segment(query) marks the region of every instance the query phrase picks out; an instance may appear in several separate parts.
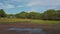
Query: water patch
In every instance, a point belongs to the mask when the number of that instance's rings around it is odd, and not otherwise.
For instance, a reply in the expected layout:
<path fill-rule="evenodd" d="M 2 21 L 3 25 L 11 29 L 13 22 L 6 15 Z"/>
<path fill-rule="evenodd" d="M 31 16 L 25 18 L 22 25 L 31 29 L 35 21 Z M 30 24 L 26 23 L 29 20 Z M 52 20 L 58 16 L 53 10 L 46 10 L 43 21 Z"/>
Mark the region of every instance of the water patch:
<path fill-rule="evenodd" d="M 45 32 L 43 32 L 43 29 L 37 28 L 9 28 L 5 30 L 6 34 L 45 34 Z"/>

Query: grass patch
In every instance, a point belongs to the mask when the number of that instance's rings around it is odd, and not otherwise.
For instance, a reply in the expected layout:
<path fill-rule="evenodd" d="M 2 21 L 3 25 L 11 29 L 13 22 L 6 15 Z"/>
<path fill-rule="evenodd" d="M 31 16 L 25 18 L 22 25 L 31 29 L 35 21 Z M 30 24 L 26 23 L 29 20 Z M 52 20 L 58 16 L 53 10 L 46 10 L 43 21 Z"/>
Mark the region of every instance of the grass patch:
<path fill-rule="evenodd" d="M 44 20 L 40 20 L 28 19 L 20 19 L 12 18 L 14 19 L 8 18 L 2 18 L 1 20 L 0 18 L 0 23 L 13 23 L 24 22 L 30 22 L 40 24 L 60 24 L 60 21 L 54 21 Z"/>
<path fill-rule="evenodd" d="M 39 24 L 60 24 L 60 21 L 55 21 L 43 20 L 32 20 L 31 22 Z"/>

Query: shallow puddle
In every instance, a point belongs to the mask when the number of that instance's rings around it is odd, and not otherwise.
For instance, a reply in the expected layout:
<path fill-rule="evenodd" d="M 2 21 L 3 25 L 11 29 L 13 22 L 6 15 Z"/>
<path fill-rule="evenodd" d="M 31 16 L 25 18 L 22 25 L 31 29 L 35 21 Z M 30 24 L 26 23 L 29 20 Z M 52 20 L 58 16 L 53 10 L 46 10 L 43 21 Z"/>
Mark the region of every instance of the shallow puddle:
<path fill-rule="evenodd" d="M 44 29 L 36 28 L 9 28 L 4 30 L 5 34 L 44 34 L 46 33 L 42 30 Z"/>

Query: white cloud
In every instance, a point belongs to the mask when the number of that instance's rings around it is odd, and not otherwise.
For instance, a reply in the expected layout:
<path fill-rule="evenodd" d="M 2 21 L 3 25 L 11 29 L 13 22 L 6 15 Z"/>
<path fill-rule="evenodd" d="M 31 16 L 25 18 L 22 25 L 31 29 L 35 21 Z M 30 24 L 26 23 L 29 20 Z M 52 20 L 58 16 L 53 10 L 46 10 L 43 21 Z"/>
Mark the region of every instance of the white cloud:
<path fill-rule="evenodd" d="M 29 2 L 29 0 L 3 0 L 3 2 L 7 4 L 10 3 L 14 3 L 14 4 L 22 2 L 25 3 L 25 2 Z"/>
<path fill-rule="evenodd" d="M 38 5 L 41 6 L 39 5 L 44 6 L 59 6 L 60 4 L 60 0 L 33 0 L 26 5 L 28 6 L 33 6 Z"/>
<path fill-rule="evenodd" d="M 3 5 L 5 4 L 0 3 L 0 9 L 8 9 L 15 8 L 15 6 L 10 4 Z"/>
<path fill-rule="evenodd" d="M 41 4 L 42 5 L 54 6 L 56 6 L 60 5 L 60 0 L 44 0 L 46 1 L 42 1 Z"/>
<path fill-rule="evenodd" d="M 37 5 L 48 6 L 56 6 L 60 5 L 60 0 L 4 0 L 4 4 L 5 2 L 6 4 L 11 3 L 16 4 L 14 3 L 18 4 L 16 3 L 22 3 L 20 2 L 26 3 L 27 6 L 33 6 Z"/>
<path fill-rule="evenodd" d="M 3 2 L 7 4 L 10 3 L 16 3 L 20 2 L 18 3 L 24 2 L 22 3 L 27 3 L 27 6 L 39 5 L 44 5 L 42 6 L 47 5 L 55 6 L 60 5 L 60 0 L 2 0 L 5 1 Z"/>
<path fill-rule="evenodd" d="M 29 0 L 11 0 L 11 1 L 22 2 L 29 2 Z"/>
<path fill-rule="evenodd" d="M 14 5 L 9 5 L 11 4 L 7 5 L 6 4 L 6 8 L 9 8 L 7 9 L 11 8 L 15 8 Z"/>
<path fill-rule="evenodd" d="M 27 11 L 28 13 L 31 12 L 38 12 L 34 9 L 29 10 Z"/>
<path fill-rule="evenodd" d="M 16 6 L 19 7 L 24 7 L 26 6 L 20 5 Z"/>
<path fill-rule="evenodd" d="M 15 6 L 14 5 L 20 5 L 16 7 L 31 7 L 32 6 L 32 8 L 35 8 L 37 7 L 40 8 L 41 6 L 54 6 L 55 8 L 56 6 L 60 6 L 60 0 L 3 0 L 4 3 L 8 5 L 5 5 L 3 3 L 0 3 L 0 8 L 4 8 L 4 7 L 10 9 L 10 8 L 14 8 Z M 11 3 L 14 4 L 14 5 L 11 5 Z M 23 4 L 26 4 L 23 6 Z M 26 2 L 26 3 L 25 3 Z M 16 4 L 15 3 L 16 3 Z"/>
<path fill-rule="evenodd" d="M 32 6 L 40 4 L 40 1 L 36 0 L 33 0 L 26 5 L 28 6 Z"/>

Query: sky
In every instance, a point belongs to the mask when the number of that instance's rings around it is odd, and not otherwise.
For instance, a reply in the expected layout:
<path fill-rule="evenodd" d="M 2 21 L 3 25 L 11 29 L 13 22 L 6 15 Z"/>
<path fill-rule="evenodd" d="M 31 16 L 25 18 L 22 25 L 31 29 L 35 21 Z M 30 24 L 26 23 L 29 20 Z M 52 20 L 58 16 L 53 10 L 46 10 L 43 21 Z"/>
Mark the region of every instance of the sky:
<path fill-rule="evenodd" d="M 43 12 L 47 10 L 52 9 L 59 10 L 60 8 L 60 0 L 0 0 L 0 9 L 4 9 L 4 11 L 8 14 L 13 14 L 18 13 L 23 11 L 28 12 L 33 12 L 31 11 L 38 12 Z"/>

